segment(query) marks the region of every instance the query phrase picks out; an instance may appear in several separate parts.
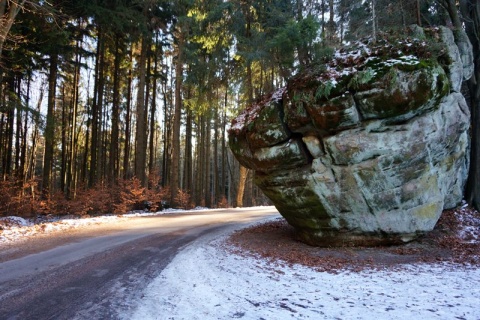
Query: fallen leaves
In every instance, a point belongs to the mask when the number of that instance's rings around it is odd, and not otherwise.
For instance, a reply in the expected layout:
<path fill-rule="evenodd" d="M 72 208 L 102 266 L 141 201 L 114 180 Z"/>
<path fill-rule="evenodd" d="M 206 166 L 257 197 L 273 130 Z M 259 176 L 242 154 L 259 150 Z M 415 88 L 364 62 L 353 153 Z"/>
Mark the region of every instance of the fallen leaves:
<path fill-rule="evenodd" d="M 365 247 L 343 248 L 322 248 L 312 247 L 301 242 L 296 239 L 295 230 L 283 219 L 261 224 L 238 231 L 227 240 L 230 250 L 236 254 L 264 259 L 272 263 L 289 265 L 298 264 L 310 267 L 322 272 L 337 273 L 343 271 L 359 272 L 368 269 L 395 269 L 414 264 L 449 263 L 466 267 L 478 267 L 480 263 L 480 213 L 468 206 L 464 205 L 453 210 L 444 211 L 434 230 L 418 240 L 399 246 L 369 248 Z"/>

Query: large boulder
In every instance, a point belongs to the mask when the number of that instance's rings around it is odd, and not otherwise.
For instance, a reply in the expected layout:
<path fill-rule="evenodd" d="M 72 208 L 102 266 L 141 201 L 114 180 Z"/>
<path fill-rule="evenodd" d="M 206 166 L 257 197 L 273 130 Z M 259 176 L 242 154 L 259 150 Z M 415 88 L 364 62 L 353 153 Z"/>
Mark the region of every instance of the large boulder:
<path fill-rule="evenodd" d="M 229 134 L 231 149 L 241 164 L 256 171 L 255 182 L 290 224 L 295 227 L 301 239 L 309 244 L 321 246 L 374 245 L 407 242 L 433 229 L 443 210 L 458 205 L 461 201 L 468 170 L 469 127 L 470 115 L 464 98 L 459 92 L 460 80 L 469 76 L 471 60 L 455 46 L 453 33 L 447 28 L 425 30 L 414 28 L 416 38 L 381 40 L 373 44 L 357 44 L 354 50 L 337 52 L 329 63 L 300 75 L 259 103 L 250 107 L 233 121 Z"/>

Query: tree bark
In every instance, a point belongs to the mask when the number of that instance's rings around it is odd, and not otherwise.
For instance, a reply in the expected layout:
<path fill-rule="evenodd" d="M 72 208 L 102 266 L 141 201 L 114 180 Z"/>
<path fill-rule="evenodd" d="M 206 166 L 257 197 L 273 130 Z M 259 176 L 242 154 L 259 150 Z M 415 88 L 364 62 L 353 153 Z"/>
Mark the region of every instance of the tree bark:
<path fill-rule="evenodd" d="M 157 81 L 158 77 L 156 75 L 158 71 L 158 52 L 155 52 L 154 57 L 154 72 L 155 76 L 153 78 L 152 95 L 152 99 L 150 117 L 150 129 L 149 152 L 149 173 L 150 175 L 154 173 L 156 169 L 155 168 L 156 152 L 155 154 L 156 126 L 156 120 L 155 116 L 156 112 L 157 88 Z M 157 37 L 156 46 L 155 46 L 158 51 L 158 35 Z"/>
<path fill-rule="evenodd" d="M 172 144 L 171 169 L 170 173 L 171 177 L 170 181 L 171 195 L 171 201 L 173 204 L 179 187 L 180 165 L 180 129 L 181 123 L 182 101 L 181 90 L 182 92 L 183 74 L 184 44 L 185 38 L 184 31 L 180 26 L 177 35 L 176 58 L 175 73 L 175 105 L 173 121 Z"/>
<path fill-rule="evenodd" d="M 51 190 L 51 180 L 53 160 L 54 150 L 54 138 L 55 124 L 54 115 L 55 107 L 56 87 L 57 79 L 58 57 L 55 53 L 50 56 L 50 65 L 48 81 L 48 89 L 47 112 L 45 134 L 45 142 L 44 161 L 42 181 L 42 198 L 48 198 Z"/>
<path fill-rule="evenodd" d="M 132 74 L 133 54 L 133 48 L 130 48 L 129 57 L 130 67 L 128 71 L 127 90 L 127 94 L 125 124 L 125 143 L 124 147 L 123 168 L 123 179 L 127 179 L 129 177 L 130 159 L 130 146 L 131 124 L 131 110 L 132 90 L 132 86 L 133 78 Z"/>
<path fill-rule="evenodd" d="M 135 175 L 141 182 L 144 187 L 147 183 L 146 174 L 146 162 L 147 140 L 147 136 L 146 132 L 147 128 L 146 119 L 145 100 L 146 70 L 146 66 L 148 42 L 145 38 L 142 38 L 141 51 L 139 62 L 139 69 L 138 67 L 139 78 L 136 109 L 136 132 L 135 137 L 136 137 L 135 160 Z"/>
<path fill-rule="evenodd" d="M 237 193 L 236 204 L 237 207 L 243 207 L 243 198 L 245 190 L 245 187 L 248 175 L 248 169 L 242 165 L 240 165 L 239 181 Z"/>
<path fill-rule="evenodd" d="M 120 76 L 121 78 L 120 70 L 121 72 L 120 65 L 121 56 L 120 43 L 120 36 L 117 32 L 115 35 L 115 50 L 114 63 L 113 86 L 113 91 L 111 123 L 112 127 L 111 132 L 111 136 L 109 156 L 108 180 L 112 183 L 116 183 L 118 178 L 119 166 L 119 125 L 120 103 Z"/>
<path fill-rule="evenodd" d="M 208 111 L 205 117 L 206 121 L 205 130 L 205 142 L 204 146 L 205 162 L 205 191 L 204 193 L 205 205 L 210 208 L 212 206 L 211 191 L 212 190 L 211 185 L 211 147 L 210 149 L 211 143 L 211 117 Z"/>
<path fill-rule="evenodd" d="M 91 133 L 90 160 L 89 185 L 90 187 L 96 184 L 98 179 L 98 163 L 99 153 L 101 125 L 101 116 L 103 104 L 104 80 L 103 70 L 104 66 L 105 41 L 102 30 L 99 26 L 98 34 L 96 58 L 95 73 L 94 94 L 91 113 L 92 111 Z"/>
<path fill-rule="evenodd" d="M 192 160 L 192 146 L 193 124 L 193 116 L 192 112 L 189 108 L 187 111 L 185 138 L 185 153 L 184 176 L 184 190 L 190 194 L 193 190 L 192 181 L 192 175 L 193 171 L 192 166 L 193 165 Z"/>

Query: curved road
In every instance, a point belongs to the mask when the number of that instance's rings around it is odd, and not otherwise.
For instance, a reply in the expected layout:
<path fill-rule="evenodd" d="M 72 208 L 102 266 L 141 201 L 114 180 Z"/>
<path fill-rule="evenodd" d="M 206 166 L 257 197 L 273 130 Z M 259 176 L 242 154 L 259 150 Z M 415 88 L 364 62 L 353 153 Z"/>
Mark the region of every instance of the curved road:
<path fill-rule="evenodd" d="M 0 319 L 120 319 L 131 312 L 143 290 L 151 280 L 158 276 L 182 247 L 205 234 L 243 226 L 279 213 L 272 207 L 248 209 L 230 209 L 214 211 L 201 211 L 163 216 L 132 218 L 122 222 L 119 229 L 106 235 L 98 231 L 88 237 L 70 237 L 68 242 L 57 243 L 44 251 L 40 249 L 35 253 L 29 253 L 20 258 L 3 261 L 0 265 Z"/>

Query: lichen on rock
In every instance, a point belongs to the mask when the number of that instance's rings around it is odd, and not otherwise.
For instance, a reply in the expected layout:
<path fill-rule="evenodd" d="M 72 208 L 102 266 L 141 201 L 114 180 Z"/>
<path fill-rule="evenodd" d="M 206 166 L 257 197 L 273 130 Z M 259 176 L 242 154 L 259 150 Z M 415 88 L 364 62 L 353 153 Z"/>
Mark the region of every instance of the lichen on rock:
<path fill-rule="evenodd" d="M 256 171 L 255 182 L 296 230 L 303 241 L 316 246 L 371 245 L 405 242 L 433 229 L 443 209 L 454 207 L 461 201 L 468 170 L 469 127 L 470 115 L 463 96 L 459 93 L 459 84 L 471 70 L 468 54 L 455 46 L 453 33 L 446 28 L 424 30 L 417 27 L 412 29 L 415 36 L 402 39 L 385 39 L 372 44 L 357 43 L 353 49 L 337 51 L 330 61 L 297 76 L 261 102 L 250 107 L 235 119 L 229 132 L 230 147 L 241 164 Z M 432 54 L 431 45 L 437 51 Z"/>

